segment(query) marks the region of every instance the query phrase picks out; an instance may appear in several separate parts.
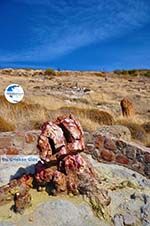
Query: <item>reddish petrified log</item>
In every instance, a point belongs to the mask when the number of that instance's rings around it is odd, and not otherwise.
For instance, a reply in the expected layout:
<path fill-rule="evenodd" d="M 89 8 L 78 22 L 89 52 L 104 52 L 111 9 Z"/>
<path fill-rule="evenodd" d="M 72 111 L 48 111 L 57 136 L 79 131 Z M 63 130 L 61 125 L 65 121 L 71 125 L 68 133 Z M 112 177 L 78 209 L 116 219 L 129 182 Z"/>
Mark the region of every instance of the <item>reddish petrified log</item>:
<path fill-rule="evenodd" d="M 25 209 L 31 206 L 31 196 L 29 192 L 27 191 L 29 190 L 24 189 L 19 192 L 15 193 L 14 198 L 14 211 L 17 213 L 23 214 Z"/>
<path fill-rule="evenodd" d="M 39 154 L 42 161 L 43 160 L 45 162 L 50 162 L 51 160 L 51 156 L 55 154 L 59 151 L 60 152 L 63 154 L 66 154 L 67 152 L 65 145 L 65 138 L 62 129 L 53 122 L 48 122 L 43 124 L 41 131 L 42 130 L 41 134 L 38 141 Z"/>
<path fill-rule="evenodd" d="M 79 153 L 85 150 L 83 131 L 78 119 L 77 121 L 74 116 L 70 114 L 69 118 L 68 116 L 58 117 L 54 122 L 46 122 L 42 127 L 38 142 L 39 154 L 41 160 L 35 166 L 35 175 L 25 175 L 17 179 L 11 180 L 9 184 L 0 188 L 0 202 L 5 202 L 5 201 L 14 199 L 14 209 L 16 212 L 23 213 L 24 209 L 31 205 L 31 197 L 28 190 L 32 187 L 40 191 L 44 189 L 41 188 L 46 188 L 46 191 L 50 194 L 56 195 L 64 192 L 68 194 L 71 193 L 76 196 L 79 193 L 87 195 L 91 202 L 93 198 L 102 205 L 109 205 L 110 199 L 108 196 L 107 191 L 102 191 L 98 188 L 97 179 L 93 169 L 82 157 Z"/>
<path fill-rule="evenodd" d="M 11 180 L 8 184 L 1 187 L 0 188 L 0 203 L 1 205 L 9 201 L 13 200 L 16 193 L 24 193 L 25 191 L 28 192 L 32 186 L 33 178 L 31 175 L 24 175 L 20 178 Z"/>
<path fill-rule="evenodd" d="M 127 98 L 123 98 L 125 99 L 122 99 L 120 103 L 123 116 L 127 117 L 131 117 L 135 115 L 135 109 L 133 104 L 132 101 Z"/>
<path fill-rule="evenodd" d="M 65 116 L 59 117 L 54 121 L 52 122 L 46 122 L 42 127 L 42 131 L 39 138 L 38 143 L 38 147 L 40 151 L 39 154 L 40 154 L 40 158 L 45 162 L 50 162 L 51 160 L 51 156 L 55 154 L 57 158 L 57 159 L 62 158 L 67 155 L 70 154 L 75 154 L 84 150 L 85 148 L 83 132 L 82 128 L 79 122 L 75 119 L 73 115 L 68 116 L 70 117 Z"/>
<path fill-rule="evenodd" d="M 62 117 L 58 117 L 56 121 L 56 124 L 63 130 L 64 136 L 66 140 L 67 147 L 66 148 L 68 153 L 75 153 L 73 154 L 83 151 L 85 148 L 84 139 L 84 135 L 83 130 L 81 126 L 79 121 L 71 114 L 69 117 L 64 116 Z"/>

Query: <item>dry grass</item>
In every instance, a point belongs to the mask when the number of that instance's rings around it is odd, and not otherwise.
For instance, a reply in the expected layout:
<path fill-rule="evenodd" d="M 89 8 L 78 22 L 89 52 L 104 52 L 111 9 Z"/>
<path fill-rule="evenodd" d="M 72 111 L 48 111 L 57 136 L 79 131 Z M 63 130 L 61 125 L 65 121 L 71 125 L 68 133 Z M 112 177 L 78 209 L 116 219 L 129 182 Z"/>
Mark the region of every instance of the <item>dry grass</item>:
<path fill-rule="evenodd" d="M 16 129 L 27 129 L 32 128 L 32 122 L 34 122 L 34 123 L 39 121 L 43 122 L 44 121 L 47 119 L 47 111 L 45 108 L 38 104 L 33 104 L 25 101 L 17 104 L 12 104 L 8 102 L 7 101 L 3 96 L 0 96 L 0 102 L 1 106 L 0 111 L 0 116 L 10 123 L 15 125 L 16 127 Z"/>
<path fill-rule="evenodd" d="M 145 145 L 150 148 L 150 121 L 148 121 L 142 124 L 143 129 L 146 131 Z"/>
<path fill-rule="evenodd" d="M 119 119 L 121 120 L 117 120 L 116 123 L 117 124 L 125 126 L 130 130 L 132 138 L 133 139 L 137 141 L 139 141 L 145 144 L 147 143 L 147 134 L 145 130 L 142 125 L 135 121 L 135 118 L 134 120 L 132 119 Z"/>
<path fill-rule="evenodd" d="M 43 96 L 41 95 L 37 96 L 39 95 L 34 96 L 36 95 L 33 96 L 32 94 L 28 100 L 28 102 L 32 103 L 32 105 L 35 104 L 41 105 L 40 106 L 45 108 L 49 110 L 56 110 L 64 106 L 64 101 L 61 100 L 61 99 L 51 95 Z"/>
<path fill-rule="evenodd" d="M 150 121 L 143 123 L 142 126 L 147 133 L 150 133 Z"/>
<path fill-rule="evenodd" d="M 66 106 L 64 101 L 57 98 L 51 95 L 45 96 L 31 96 L 23 102 L 16 104 L 12 104 L 7 101 L 4 96 L 0 96 L 0 102 L 1 106 L 0 111 L 0 131 L 12 131 L 16 129 L 26 130 L 31 129 L 39 129 L 44 121 L 52 120 L 61 114 L 67 114 L 71 113 L 75 114 L 80 121 L 84 129 L 88 131 L 94 131 L 98 129 L 99 125 L 111 125 L 115 123 L 121 125 L 128 127 L 131 132 L 132 138 L 137 141 L 140 141 L 148 147 L 150 147 L 150 122 L 144 122 L 136 117 L 127 120 L 127 119 L 121 117 L 114 121 L 112 115 L 107 112 L 99 110 L 93 107 L 89 104 L 79 103 L 74 106 Z M 93 96 L 94 101 L 100 100 L 100 97 Z M 101 102 L 103 99 L 101 97 Z"/>
<path fill-rule="evenodd" d="M 90 120 L 90 119 L 82 117 L 79 116 L 78 119 L 79 119 L 82 126 L 85 132 L 86 131 L 93 132 L 97 130 L 99 128 L 99 124 Z"/>
<path fill-rule="evenodd" d="M 85 97 L 85 98 L 89 103 L 93 105 L 93 104 L 108 103 L 112 103 L 112 101 L 110 97 L 111 96 L 107 96 L 109 95 L 102 93 L 104 92 L 96 92 L 94 91 L 92 92 Z"/>
<path fill-rule="evenodd" d="M 149 148 L 150 148 L 150 133 L 147 133 L 146 136 L 144 145 Z"/>
<path fill-rule="evenodd" d="M 4 118 L 0 117 L 0 132 L 4 132 L 13 131 L 16 129 L 14 124 L 11 123 L 5 120 Z"/>
<path fill-rule="evenodd" d="M 82 108 L 75 107 L 71 106 L 66 107 L 60 108 L 60 112 L 65 113 L 72 113 L 77 115 L 78 117 L 90 120 L 92 122 L 98 123 L 100 125 L 112 125 L 114 122 L 114 120 L 112 116 L 107 112 L 98 110 L 99 109 Z"/>
<path fill-rule="evenodd" d="M 113 118 L 109 113 L 95 109 L 89 108 L 85 105 L 83 105 L 79 104 L 80 107 L 70 106 L 65 106 L 64 108 L 64 102 L 59 100 L 55 97 L 49 96 L 33 96 L 29 99 L 23 102 L 16 104 L 12 104 L 8 102 L 7 101 L 3 96 L 0 96 L 1 107 L 0 112 L 0 116 L 4 117 L 8 121 L 10 125 L 15 125 L 16 129 L 21 129 L 25 130 L 30 129 L 39 129 L 44 121 L 51 120 L 55 118 L 60 114 L 65 113 L 69 113 L 71 112 L 77 116 L 81 122 L 82 125 L 85 130 L 92 131 L 96 130 L 100 124 L 105 124 L 109 125 L 113 124 Z M 13 126 L 12 129 L 10 127 L 10 130 L 15 130 Z M 7 128 L 7 123 L 6 126 Z"/>
<path fill-rule="evenodd" d="M 5 75 L 2 79 L 0 89 L 1 93 L 3 93 L 3 89 L 12 81 L 22 85 L 27 93 L 24 101 L 16 105 L 8 103 L 3 96 L 0 96 L 0 117 L 11 124 L 15 125 L 17 129 L 39 129 L 43 122 L 54 118 L 63 113 L 73 112 L 80 121 L 84 129 L 86 130 L 93 131 L 103 124 L 110 125 L 115 124 L 112 114 L 116 117 L 119 117 L 120 113 L 119 104 L 120 100 L 125 96 L 131 97 L 137 106 L 137 116 L 131 119 L 127 122 L 126 120 L 117 118 L 116 123 L 127 126 L 130 130 L 133 138 L 143 142 L 148 145 L 149 145 L 150 122 L 146 122 L 149 116 L 147 103 L 149 97 L 148 92 L 149 88 L 147 80 L 143 80 L 140 84 L 137 78 L 132 79 L 132 82 L 128 82 L 128 78 L 123 80 L 120 75 L 116 76 L 109 76 L 107 82 L 101 75 L 101 73 L 95 75 L 86 73 L 77 76 L 66 72 L 61 72 L 57 71 L 58 76 L 41 76 L 34 78 L 32 76 L 32 82 L 28 83 L 28 79 L 25 77 L 10 77 Z M 79 87 L 91 90 L 91 92 L 84 95 L 75 97 L 65 95 L 65 87 L 68 87 L 69 83 L 72 88 L 77 81 Z M 48 86 L 54 88 L 51 93 L 51 88 L 45 89 Z M 34 89 L 35 85 L 40 87 L 38 89 Z M 142 90 L 139 94 L 138 87 L 142 89 Z M 60 86 L 60 92 L 56 89 Z M 140 95 L 140 103 L 138 99 L 138 95 Z M 107 110 L 99 110 L 100 107 Z M 61 91 L 64 86 L 64 92 Z M 57 92 L 55 94 L 55 87 Z M 62 75 L 68 75 L 66 77 Z"/>
<path fill-rule="evenodd" d="M 93 131 L 97 129 L 98 129 L 99 125 L 112 125 L 114 121 L 113 117 L 108 113 L 97 109 L 89 108 L 87 106 L 79 104 L 80 107 L 70 106 L 64 106 L 58 109 L 52 109 L 48 111 L 48 119 L 51 120 L 55 119 L 55 118 L 61 114 L 68 114 L 72 113 L 76 115 L 76 116 L 80 121 L 84 129 L 88 131 Z M 41 125 L 41 123 L 37 122 L 34 123 L 34 128 L 39 129 Z"/>

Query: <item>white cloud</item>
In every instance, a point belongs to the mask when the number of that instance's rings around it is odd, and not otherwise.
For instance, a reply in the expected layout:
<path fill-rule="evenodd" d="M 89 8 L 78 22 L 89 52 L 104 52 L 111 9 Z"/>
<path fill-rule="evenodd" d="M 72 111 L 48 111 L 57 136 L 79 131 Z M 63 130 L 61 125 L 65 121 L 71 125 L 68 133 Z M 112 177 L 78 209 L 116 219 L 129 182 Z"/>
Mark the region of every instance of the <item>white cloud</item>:
<path fill-rule="evenodd" d="M 1 53 L 0 60 L 4 62 L 27 61 L 40 61 L 51 60 L 88 44 L 109 39 L 113 37 L 118 37 L 134 29 L 143 25 L 148 21 L 150 6 L 146 0 L 102 0 L 104 1 L 96 0 L 85 0 L 77 1 L 73 5 L 71 0 L 62 0 L 60 4 L 54 0 L 16 0 L 12 0 L 18 2 L 33 5 L 41 5 L 40 10 L 38 8 L 39 14 L 37 14 L 36 6 L 34 6 L 35 10 L 31 18 L 32 33 L 32 37 L 29 41 L 30 47 L 34 43 L 33 48 L 24 49 L 22 52 L 17 49 L 15 53 L 7 52 Z"/>

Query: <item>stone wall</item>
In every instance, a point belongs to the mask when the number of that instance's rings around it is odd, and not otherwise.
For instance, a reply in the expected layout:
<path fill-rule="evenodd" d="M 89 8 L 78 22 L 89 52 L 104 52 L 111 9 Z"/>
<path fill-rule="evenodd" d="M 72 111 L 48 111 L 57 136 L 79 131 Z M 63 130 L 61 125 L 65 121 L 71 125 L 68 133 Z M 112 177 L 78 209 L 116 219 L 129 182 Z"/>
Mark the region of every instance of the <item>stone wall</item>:
<path fill-rule="evenodd" d="M 28 131 L 26 132 L 12 132 L 0 133 L 0 155 L 5 155 L 3 154 L 10 155 L 30 155 L 30 154 L 34 155 L 38 154 L 37 144 L 37 140 L 40 133 L 40 131 Z"/>
<path fill-rule="evenodd" d="M 86 150 L 84 151 L 88 154 L 91 154 L 93 158 L 97 159 L 99 162 L 112 163 L 123 165 L 136 171 L 144 175 L 150 179 L 150 149 L 136 144 L 131 142 L 120 139 L 110 138 L 106 137 L 100 133 L 91 134 L 85 131 Z M 40 131 L 28 131 L 26 132 L 14 132 L 0 133 L 0 155 L 37 155 L 38 153 L 37 145 L 37 141 Z"/>
<path fill-rule="evenodd" d="M 89 136 L 89 133 L 86 133 L 85 138 L 86 136 L 86 152 L 87 154 L 91 154 L 93 158 L 98 160 L 99 162 L 112 163 L 113 163 L 125 166 L 133 170 L 138 172 L 147 177 L 150 178 L 150 148 L 147 148 L 143 146 L 127 141 L 121 139 L 117 139 L 104 136 L 100 133 L 95 133 Z"/>

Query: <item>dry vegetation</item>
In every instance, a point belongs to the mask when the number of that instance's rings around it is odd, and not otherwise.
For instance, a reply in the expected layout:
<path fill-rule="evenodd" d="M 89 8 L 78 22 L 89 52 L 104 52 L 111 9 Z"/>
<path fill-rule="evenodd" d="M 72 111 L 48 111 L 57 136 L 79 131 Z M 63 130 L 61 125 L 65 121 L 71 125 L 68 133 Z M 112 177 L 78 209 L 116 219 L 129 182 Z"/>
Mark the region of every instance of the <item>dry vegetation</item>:
<path fill-rule="evenodd" d="M 91 120 L 91 121 L 99 124 L 100 125 L 112 125 L 114 122 L 114 120 L 112 116 L 107 112 L 101 111 L 97 109 L 81 108 L 76 107 L 72 107 L 68 106 L 70 107 L 64 107 L 60 109 L 61 112 L 68 113 L 74 113 L 72 114 L 78 115 L 83 118 Z"/>
<path fill-rule="evenodd" d="M 6 128 L 4 123 L 3 126 L 0 126 L 0 131 L 10 131 L 11 129 L 14 130 L 14 128 L 19 129 L 29 129 L 31 125 L 31 129 L 33 129 L 33 125 L 39 121 L 43 122 L 47 117 L 47 112 L 45 108 L 38 104 L 33 104 L 29 102 L 22 102 L 18 104 L 12 104 L 8 102 L 7 101 L 3 96 L 0 96 L 1 107 L 0 110 L 1 119 L 7 121 L 6 126 Z M 10 125 L 14 125 L 13 127 Z M 9 124 L 10 126 L 7 125 Z"/>
<path fill-rule="evenodd" d="M 147 139 L 146 138 L 147 134 L 146 136 L 146 132 L 142 125 L 138 124 L 136 120 L 134 118 L 134 121 L 131 117 L 131 119 L 127 119 L 117 120 L 116 123 L 117 124 L 125 126 L 130 130 L 132 138 L 135 140 L 137 140 L 143 143 L 146 143 Z"/>
<path fill-rule="evenodd" d="M 118 76 L 129 77 L 136 77 L 141 76 L 150 77 L 150 70 L 144 69 L 146 70 L 139 70 L 133 69 L 135 70 L 115 70 L 114 73 L 120 75 Z"/>
<path fill-rule="evenodd" d="M 54 71 L 50 70 L 46 70 L 45 72 L 34 72 L 33 75 L 28 75 L 29 71 L 27 70 L 23 76 L 14 75 L 15 71 L 11 71 L 12 75 L 6 71 L 4 75 L 0 73 L 1 84 L 0 85 L 0 131 L 39 129 L 41 125 L 44 121 L 51 120 L 61 113 L 67 113 L 71 112 L 77 115 L 85 130 L 94 131 L 101 125 L 106 125 L 119 124 L 128 127 L 131 132 L 133 139 L 141 142 L 150 147 L 150 111 L 148 103 L 150 102 L 150 95 L 149 90 L 150 88 L 148 75 L 149 71 L 142 72 L 144 76 L 140 78 L 138 77 L 140 72 L 133 71 L 129 72 L 121 72 L 121 77 L 118 77 L 119 72 L 109 74 L 99 73 L 89 74 L 87 73 L 71 74 L 70 77 L 68 72 L 57 72 L 57 74 L 62 76 L 55 76 Z M 7 102 L 3 95 L 4 88 L 12 82 L 22 85 L 26 94 L 23 102 L 14 105 Z M 136 116 L 127 120 L 121 117 L 120 100 L 126 96 L 130 96 L 136 107 Z M 82 88 L 86 88 L 86 92 L 82 91 Z M 136 74 L 136 76 L 130 76 Z"/>
<path fill-rule="evenodd" d="M 47 100 L 46 102 L 46 98 L 40 98 L 38 105 L 34 99 L 30 100 L 19 103 L 16 105 L 10 103 L 3 97 L 5 96 L 0 96 L 1 107 L 0 114 L 7 119 L 7 123 L 2 124 L 2 122 L 0 127 L 0 131 L 10 131 L 16 129 L 14 128 L 21 129 L 39 129 L 41 124 L 45 121 L 50 120 L 51 120 L 61 113 L 72 113 L 76 115 L 78 115 L 78 117 L 84 125 L 84 128 L 89 130 L 93 130 L 98 127 L 98 125 L 106 124 L 107 125 L 112 125 L 114 121 L 112 116 L 108 113 L 97 109 L 82 108 L 67 106 L 61 107 L 61 101 L 60 103 L 56 102 L 57 103 L 55 106 L 54 101 Z M 4 118 L 1 117 L 1 122 L 2 120 L 5 122 Z"/>
<path fill-rule="evenodd" d="M 16 129 L 15 125 L 10 122 L 6 121 L 4 118 L 0 117 L 0 131 L 4 132 L 13 131 Z"/>

